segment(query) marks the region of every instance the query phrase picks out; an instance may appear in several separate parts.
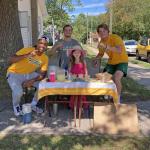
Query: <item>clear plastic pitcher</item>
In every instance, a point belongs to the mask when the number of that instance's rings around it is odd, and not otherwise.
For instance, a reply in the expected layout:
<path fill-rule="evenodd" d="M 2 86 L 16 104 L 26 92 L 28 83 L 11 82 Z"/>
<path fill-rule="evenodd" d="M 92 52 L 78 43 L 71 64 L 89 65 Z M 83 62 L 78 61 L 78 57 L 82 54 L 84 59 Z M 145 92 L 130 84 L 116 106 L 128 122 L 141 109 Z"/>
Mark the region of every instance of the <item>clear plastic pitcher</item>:
<path fill-rule="evenodd" d="M 65 81 L 65 70 L 63 69 L 58 69 L 57 72 L 57 81 Z"/>

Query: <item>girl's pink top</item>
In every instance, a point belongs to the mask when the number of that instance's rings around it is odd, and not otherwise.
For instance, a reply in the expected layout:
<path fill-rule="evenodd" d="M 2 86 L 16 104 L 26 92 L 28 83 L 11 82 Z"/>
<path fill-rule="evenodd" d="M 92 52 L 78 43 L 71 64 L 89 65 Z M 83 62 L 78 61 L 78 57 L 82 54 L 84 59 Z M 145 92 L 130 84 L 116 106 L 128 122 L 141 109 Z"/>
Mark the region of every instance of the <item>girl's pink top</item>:
<path fill-rule="evenodd" d="M 84 67 L 86 67 L 84 63 L 77 63 L 79 64 L 74 64 L 71 69 L 70 72 L 73 74 L 77 75 L 81 74 L 85 75 L 86 71 L 86 68 Z M 78 109 L 80 105 L 80 102 L 78 101 L 82 100 L 83 104 L 84 109 L 85 108 L 88 108 L 89 105 L 86 99 L 86 96 L 85 96 L 81 95 L 83 96 L 78 96 L 77 107 Z M 73 99 L 76 97 L 72 96 L 71 95 L 69 105 L 71 109 L 74 109 L 74 104 L 75 100 Z"/>
<path fill-rule="evenodd" d="M 74 64 L 71 69 L 70 71 L 72 74 L 76 74 L 77 75 L 81 74 L 85 75 L 85 64 L 83 63 L 77 63 L 79 64 Z"/>

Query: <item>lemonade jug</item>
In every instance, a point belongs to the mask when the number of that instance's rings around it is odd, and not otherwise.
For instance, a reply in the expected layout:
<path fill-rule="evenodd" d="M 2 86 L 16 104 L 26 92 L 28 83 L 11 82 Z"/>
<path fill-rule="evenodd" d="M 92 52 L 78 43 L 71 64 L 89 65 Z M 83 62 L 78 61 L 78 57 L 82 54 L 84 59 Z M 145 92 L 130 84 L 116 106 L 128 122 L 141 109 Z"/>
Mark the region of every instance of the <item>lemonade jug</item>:
<path fill-rule="evenodd" d="M 65 70 L 63 69 L 58 69 L 57 72 L 57 81 L 65 81 Z"/>

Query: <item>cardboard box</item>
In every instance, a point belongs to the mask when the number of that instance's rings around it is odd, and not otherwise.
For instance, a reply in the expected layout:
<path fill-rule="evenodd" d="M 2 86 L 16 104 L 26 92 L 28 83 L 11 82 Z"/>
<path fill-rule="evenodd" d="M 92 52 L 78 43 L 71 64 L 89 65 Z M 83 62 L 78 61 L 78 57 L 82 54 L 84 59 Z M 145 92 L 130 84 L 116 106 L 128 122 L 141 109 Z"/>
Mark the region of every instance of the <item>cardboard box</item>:
<path fill-rule="evenodd" d="M 137 106 L 134 104 L 122 104 L 112 105 L 114 104 L 102 106 L 101 105 L 94 105 L 94 131 L 101 133 L 110 134 L 138 134 L 139 130 L 138 125 Z"/>

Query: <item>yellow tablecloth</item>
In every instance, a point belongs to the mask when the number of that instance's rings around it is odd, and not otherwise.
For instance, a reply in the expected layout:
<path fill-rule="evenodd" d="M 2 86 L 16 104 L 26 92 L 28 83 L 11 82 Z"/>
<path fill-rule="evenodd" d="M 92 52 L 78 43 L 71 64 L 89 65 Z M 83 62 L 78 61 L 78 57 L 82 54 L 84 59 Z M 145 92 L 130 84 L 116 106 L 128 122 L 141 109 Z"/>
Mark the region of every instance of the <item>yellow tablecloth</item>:
<path fill-rule="evenodd" d="M 67 82 L 69 81 L 63 82 L 51 82 L 41 81 L 39 84 L 39 88 L 37 93 L 38 95 L 38 99 L 39 99 L 45 96 L 50 95 L 109 95 L 113 97 L 115 103 L 118 103 L 118 98 L 116 86 L 112 81 L 104 83 L 100 82 L 99 80 L 95 81 L 91 81 L 93 80 L 86 82 Z"/>

